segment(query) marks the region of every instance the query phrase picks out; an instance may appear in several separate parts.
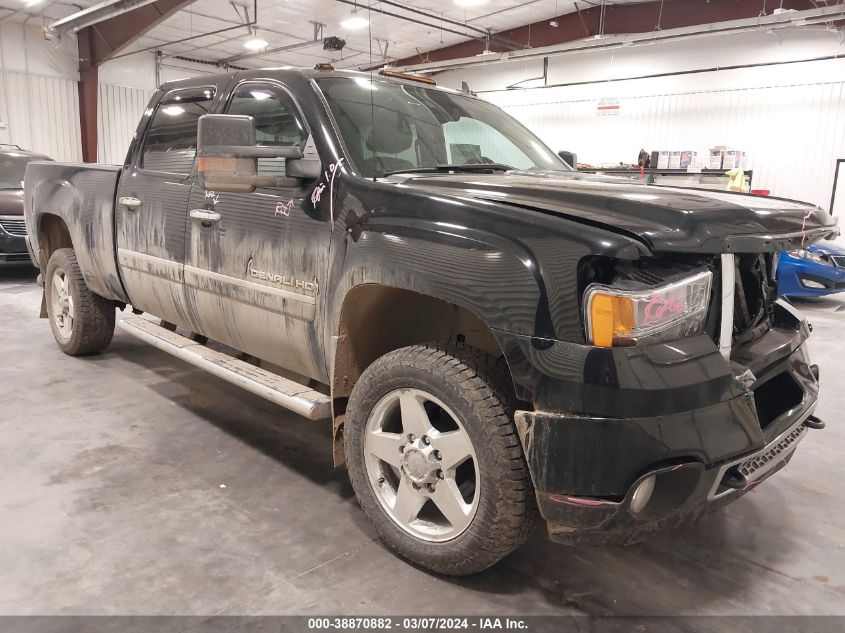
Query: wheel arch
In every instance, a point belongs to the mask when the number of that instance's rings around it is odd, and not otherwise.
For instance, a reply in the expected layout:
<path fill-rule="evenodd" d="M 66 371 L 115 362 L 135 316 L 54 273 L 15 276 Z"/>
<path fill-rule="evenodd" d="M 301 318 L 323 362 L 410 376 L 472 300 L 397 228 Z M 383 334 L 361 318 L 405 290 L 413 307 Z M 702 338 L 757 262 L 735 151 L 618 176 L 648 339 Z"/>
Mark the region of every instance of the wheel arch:
<path fill-rule="evenodd" d="M 377 359 L 387 353 L 411 345 L 434 342 L 456 342 L 472 346 L 496 357 L 503 356 L 503 351 L 493 331 L 477 314 L 467 307 L 422 292 L 376 283 L 365 283 L 354 287 L 345 295 L 340 312 L 337 336 L 333 338 L 330 374 L 332 390 L 334 429 L 334 455 L 336 466 L 344 461 L 341 433 L 348 399 L 361 374 Z"/>
<path fill-rule="evenodd" d="M 73 241 L 68 227 L 64 219 L 57 215 L 52 213 L 43 213 L 39 215 L 37 231 L 39 252 L 38 250 L 39 266 L 42 271 L 46 271 L 46 267 L 53 253 L 60 248 L 73 248 Z"/>

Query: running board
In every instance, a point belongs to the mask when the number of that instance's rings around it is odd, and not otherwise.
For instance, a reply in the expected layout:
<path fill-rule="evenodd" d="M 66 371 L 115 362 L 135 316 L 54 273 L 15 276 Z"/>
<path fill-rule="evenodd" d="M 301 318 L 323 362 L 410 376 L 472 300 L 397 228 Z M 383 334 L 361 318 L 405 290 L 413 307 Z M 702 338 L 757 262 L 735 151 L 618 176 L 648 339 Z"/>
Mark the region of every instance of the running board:
<path fill-rule="evenodd" d="M 168 330 L 142 317 L 131 317 L 119 320 L 118 326 L 129 334 L 192 365 L 307 418 L 313 420 L 329 418 L 331 414 L 330 398 L 308 387 L 217 351 Z"/>

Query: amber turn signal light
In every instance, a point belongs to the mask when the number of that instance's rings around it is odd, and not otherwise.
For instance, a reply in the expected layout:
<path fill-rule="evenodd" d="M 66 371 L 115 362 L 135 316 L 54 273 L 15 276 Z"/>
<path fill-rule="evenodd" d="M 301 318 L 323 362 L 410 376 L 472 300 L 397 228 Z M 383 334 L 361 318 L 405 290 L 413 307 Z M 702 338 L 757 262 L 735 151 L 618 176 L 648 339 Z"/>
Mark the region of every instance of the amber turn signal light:
<path fill-rule="evenodd" d="M 634 324 L 633 303 L 629 298 L 600 293 L 596 293 L 592 296 L 590 304 L 590 319 L 592 334 L 592 341 L 595 346 L 612 347 L 614 339 L 620 335 L 628 335 L 632 333 Z"/>

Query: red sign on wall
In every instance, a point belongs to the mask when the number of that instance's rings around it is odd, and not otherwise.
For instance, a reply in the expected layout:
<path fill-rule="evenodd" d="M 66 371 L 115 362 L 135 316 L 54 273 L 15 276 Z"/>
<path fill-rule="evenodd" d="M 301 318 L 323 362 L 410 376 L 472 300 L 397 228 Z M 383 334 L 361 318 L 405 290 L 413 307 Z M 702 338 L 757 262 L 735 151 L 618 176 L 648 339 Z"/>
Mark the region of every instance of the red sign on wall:
<path fill-rule="evenodd" d="M 618 116 L 620 112 L 620 103 L 618 97 L 607 97 L 600 99 L 597 105 L 597 116 Z"/>

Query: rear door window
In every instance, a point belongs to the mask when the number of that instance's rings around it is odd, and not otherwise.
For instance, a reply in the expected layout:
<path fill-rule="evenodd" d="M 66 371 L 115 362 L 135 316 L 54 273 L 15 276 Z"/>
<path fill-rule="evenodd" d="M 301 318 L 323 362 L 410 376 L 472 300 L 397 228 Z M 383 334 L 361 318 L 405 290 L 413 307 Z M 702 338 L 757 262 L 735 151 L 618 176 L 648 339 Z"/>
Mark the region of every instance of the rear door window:
<path fill-rule="evenodd" d="M 214 95 L 214 89 L 209 87 L 178 90 L 166 94 L 158 104 L 146 134 L 140 167 L 149 170 L 187 175 L 191 172 L 196 152 L 198 118 L 209 113 Z"/>

